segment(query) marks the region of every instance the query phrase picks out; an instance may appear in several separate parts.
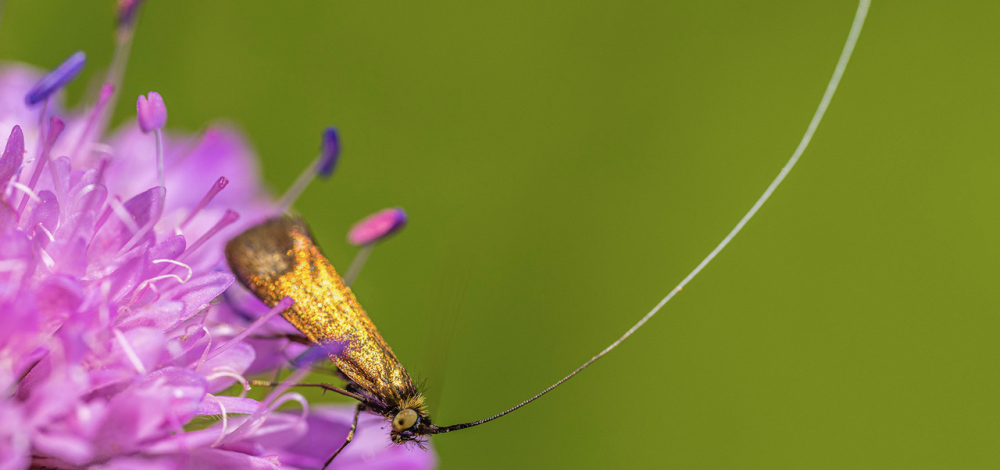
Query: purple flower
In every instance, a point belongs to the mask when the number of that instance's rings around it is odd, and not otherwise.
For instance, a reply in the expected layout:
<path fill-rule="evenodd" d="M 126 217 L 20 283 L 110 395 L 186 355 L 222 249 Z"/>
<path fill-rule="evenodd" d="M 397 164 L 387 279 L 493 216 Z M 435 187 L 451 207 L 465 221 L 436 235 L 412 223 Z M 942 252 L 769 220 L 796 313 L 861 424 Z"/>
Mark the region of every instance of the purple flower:
<path fill-rule="evenodd" d="M 39 73 L 23 66 L 0 68 L 0 137 L 4 138 L 0 160 L 0 324 L 0 468 L 186 469 L 191 468 L 316 468 L 337 448 L 350 427 L 354 406 L 311 408 L 305 398 L 282 384 L 260 400 L 248 398 L 249 374 L 273 374 L 305 349 L 274 332 L 295 332 L 278 314 L 292 299 L 272 310 L 230 288 L 235 279 L 225 266 L 222 247 L 228 239 L 277 209 L 261 186 L 254 157 L 238 131 L 214 127 L 197 136 L 163 133 L 161 142 L 131 124 L 106 137 L 100 114 L 113 88 L 106 86 L 91 114 L 79 115 L 62 109 L 56 87 L 49 88 L 45 109 L 29 109 L 24 98 L 39 81 Z M 337 468 L 431 468 L 436 464 L 433 452 L 392 445 L 382 417 L 363 416 L 356 439 L 338 459 Z M 166 118 L 157 94 L 151 92 L 145 111 L 140 97 L 139 120 L 159 130 Z M 288 402 L 298 403 L 298 411 L 276 411 Z M 302 378 L 308 367 L 292 373 L 291 382 Z M 59 117 L 40 121 L 39 112 Z M 225 293 L 227 302 L 214 302 Z"/>

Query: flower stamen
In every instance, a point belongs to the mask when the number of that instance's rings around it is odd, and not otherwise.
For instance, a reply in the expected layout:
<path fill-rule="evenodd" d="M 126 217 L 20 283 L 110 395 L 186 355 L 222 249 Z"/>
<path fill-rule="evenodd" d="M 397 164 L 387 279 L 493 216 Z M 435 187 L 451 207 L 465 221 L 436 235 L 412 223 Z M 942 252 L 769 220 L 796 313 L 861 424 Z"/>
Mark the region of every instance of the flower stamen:
<path fill-rule="evenodd" d="M 8 183 L 11 187 L 17 189 L 23 193 L 27 197 L 31 200 L 37 203 L 41 203 L 40 197 L 30 188 L 26 185 L 12 180 Z"/>
<path fill-rule="evenodd" d="M 209 360 L 215 357 L 229 349 L 234 345 L 244 339 L 257 330 L 274 317 L 289 308 L 294 304 L 294 300 L 290 297 L 285 297 L 269 311 L 256 320 L 244 330 L 215 349 L 205 360 Z"/>
<path fill-rule="evenodd" d="M 137 22 L 135 20 L 141 7 L 142 0 L 121 0 L 117 8 L 117 24 L 115 42 L 115 46 L 110 66 L 107 70 L 104 82 L 116 89 L 120 89 L 129 58 L 133 38 Z M 97 135 L 102 135 L 112 113 L 100 115 Z M 118 95 L 112 94 L 106 106 L 110 109 L 115 109 Z"/>
<path fill-rule="evenodd" d="M 118 328 L 113 328 L 112 331 L 123 352 L 132 365 L 140 375 L 146 375 L 147 373 L 146 369 L 141 360 L 130 345 L 122 332 Z"/>
<path fill-rule="evenodd" d="M 111 312 L 109 306 L 111 284 L 109 279 L 104 279 L 100 285 L 100 298 L 101 300 L 98 305 L 98 317 L 100 321 L 100 325 L 105 326 L 110 324 L 111 318 Z"/>
<path fill-rule="evenodd" d="M 114 211 L 115 203 L 119 206 L 122 204 L 120 197 L 116 196 L 107 201 L 107 206 L 94 224 L 94 229 L 88 242 L 88 246 L 109 218 Z"/>
<path fill-rule="evenodd" d="M 25 103 L 29 106 L 33 106 L 40 102 L 46 101 L 53 94 L 73 80 L 82 70 L 86 63 L 86 54 L 82 51 L 78 51 L 72 54 L 54 69 L 46 74 L 30 89 L 25 98 Z"/>
<path fill-rule="evenodd" d="M 205 376 L 206 381 L 211 381 L 215 379 L 226 377 L 232 378 L 243 386 L 243 390 L 239 396 L 241 398 L 245 398 L 247 393 L 251 388 L 249 381 L 242 375 L 231 368 L 218 368 L 224 370 L 213 369 L 212 373 Z"/>
<path fill-rule="evenodd" d="M 193 270 L 190 265 L 184 263 L 176 260 L 170 259 L 158 259 L 152 261 L 153 264 L 168 263 L 186 270 L 187 272 L 186 276 L 183 279 L 176 275 L 172 274 L 168 275 L 177 278 L 180 283 L 183 284 L 189 281 L 193 274 Z"/>
<path fill-rule="evenodd" d="M 350 244 L 361 247 L 342 278 L 349 287 L 356 279 L 375 246 L 382 241 L 401 230 L 406 226 L 408 219 L 404 209 L 396 207 L 382 210 L 363 219 L 354 225 L 348 233 L 348 240 Z"/>
<path fill-rule="evenodd" d="M 212 394 L 206 394 L 206 397 L 211 398 L 216 401 L 220 409 L 221 421 L 221 431 L 219 436 L 211 445 L 211 447 L 216 447 L 222 443 L 228 432 L 228 413 L 222 401 Z"/>
<path fill-rule="evenodd" d="M 294 392 L 285 394 L 276 400 L 268 407 L 268 411 L 272 413 L 276 412 L 283 404 L 294 401 L 300 404 L 302 408 L 300 413 L 295 421 L 264 427 L 264 422 L 258 430 L 257 435 L 262 436 L 270 434 L 280 433 L 298 426 L 308 418 L 309 412 L 309 404 L 307 399 L 299 393 Z"/>
<path fill-rule="evenodd" d="M 136 233 L 141 229 L 135 222 L 132 217 L 124 207 L 123 203 L 117 197 L 109 201 L 109 209 L 115 214 L 131 233 Z"/>
<path fill-rule="evenodd" d="M 38 249 L 41 261 L 50 272 L 54 272 L 56 264 L 54 260 L 42 247 Z"/>
<path fill-rule="evenodd" d="M 212 228 L 198 239 L 179 256 L 177 260 L 183 260 L 203 245 L 210 238 L 227 226 L 239 219 L 239 214 L 232 210 L 227 210 L 226 212 L 222 217 Z"/>
<path fill-rule="evenodd" d="M 229 181 L 224 176 L 220 176 L 218 180 L 213 185 L 202 199 L 186 217 L 179 227 L 182 229 L 215 197 L 218 193 L 228 185 Z"/>
<path fill-rule="evenodd" d="M 170 278 L 176 279 L 180 284 L 184 284 L 189 281 L 192 274 L 191 268 L 183 263 L 176 263 L 179 265 L 186 267 L 189 273 L 185 279 L 175 274 L 166 274 L 150 278 L 141 282 L 135 289 L 128 305 L 131 306 L 144 294 L 147 289 L 154 291 L 154 293 L 159 294 L 158 289 L 154 283 L 158 281 Z M 169 261 L 173 262 L 173 260 L 158 260 L 161 261 Z M 153 261 L 155 264 L 157 261 Z"/>
<path fill-rule="evenodd" d="M 156 144 L 156 151 L 157 171 L 158 181 L 159 185 L 165 189 L 165 176 L 163 152 L 162 133 L 160 129 L 156 129 L 154 132 Z M 165 190 L 163 196 L 165 199 Z"/>
<path fill-rule="evenodd" d="M 279 200 L 276 206 L 283 211 L 287 211 L 298 197 L 315 177 L 327 178 L 331 176 L 336 166 L 341 150 L 339 131 L 334 127 L 328 127 L 323 133 L 320 153 L 311 165 L 305 169 Z"/>
<path fill-rule="evenodd" d="M 40 147 L 40 151 L 39 156 L 36 160 L 34 169 L 28 183 L 29 188 L 34 189 L 39 179 L 44 168 L 48 163 L 52 146 L 64 127 L 63 121 L 57 117 L 51 117 L 48 138 L 43 140 L 40 133 L 39 141 Z M 57 175 L 54 167 L 50 168 L 53 181 L 57 191 L 57 198 L 62 201 L 64 196 L 61 182 Z M 28 197 L 26 194 L 22 199 L 17 211 L 18 217 L 22 216 L 28 201 Z"/>
<path fill-rule="evenodd" d="M 152 91 L 148 93 L 148 97 L 140 95 L 137 100 L 137 121 L 143 133 L 154 132 L 156 143 L 156 158 L 158 174 L 158 182 L 161 187 L 165 187 L 165 182 L 163 156 L 162 131 L 167 119 L 167 111 L 162 96 L 158 93 Z"/>
<path fill-rule="evenodd" d="M 133 234 L 126 244 L 121 248 L 115 256 L 118 257 L 132 249 L 155 225 L 159 220 L 162 214 L 163 208 L 163 202 L 165 195 L 165 189 L 161 185 L 158 189 L 160 194 L 160 204 L 156 207 L 156 211 L 142 227 L 132 232 Z M 131 219 L 131 215 L 127 215 L 133 227 L 136 225 Z M 116 209 L 116 213 L 121 218 L 121 213 Z M 124 206 L 119 205 L 122 211 L 124 211 Z"/>
<path fill-rule="evenodd" d="M 100 94 L 94 106 L 91 110 L 83 131 L 77 140 L 70 155 L 75 160 L 84 144 L 87 142 L 93 127 L 98 121 L 106 105 L 112 96 L 115 90 L 113 85 L 107 83 L 102 86 Z"/>
<path fill-rule="evenodd" d="M 40 229 L 44 235 L 48 238 L 49 242 L 50 243 L 55 241 L 55 238 L 53 234 L 47 229 L 46 229 L 44 225 L 40 223 L 38 223 L 35 227 L 37 231 L 38 230 Z"/>
<path fill-rule="evenodd" d="M 225 441 L 230 442 L 234 441 L 246 434 L 253 433 L 263 424 L 262 419 L 266 413 L 271 411 L 270 407 L 277 399 L 293 386 L 303 380 L 311 371 L 310 367 L 305 367 L 295 371 L 281 383 L 261 402 L 261 406 L 245 421 L 235 430 L 227 436 Z"/>
<path fill-rule="evenodd" d="M 119 34 L 124 34 L 134 31 L 135 21 L 143 1 L 141 0 L 118 0 L 116 7 L 116 22 L 119 29 Z"/>

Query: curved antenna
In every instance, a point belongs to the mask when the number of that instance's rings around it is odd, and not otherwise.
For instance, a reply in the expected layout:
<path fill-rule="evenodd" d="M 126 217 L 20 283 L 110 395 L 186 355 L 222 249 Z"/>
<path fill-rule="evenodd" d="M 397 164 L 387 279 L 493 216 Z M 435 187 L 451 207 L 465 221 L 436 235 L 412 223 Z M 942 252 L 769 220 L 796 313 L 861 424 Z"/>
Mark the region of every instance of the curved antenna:
<path fill-rule="evenodd" d="M 721 242 L 672 290 L 650 311 L 614 342 L 563 378 L 534 396 L 509 409 L 487 418 L 472 422 L 443 427 L 431 426 L 431 434 L 443 433 L 467 428 L 488 422 L 508 414 L 528 404 L 546 394 L 568 380 L 615 348 L 647 322 L 651 318 L 709 264 L 732 240 L 758 211 L 782 182 L 797 162 L 808 145 L 825 113 L 842 77 L 855 46 L 865 20 L 871 0 L 860 0 L 852 26 L 830 81 L 802 139 L 786 164 L 751 208 Z"/>

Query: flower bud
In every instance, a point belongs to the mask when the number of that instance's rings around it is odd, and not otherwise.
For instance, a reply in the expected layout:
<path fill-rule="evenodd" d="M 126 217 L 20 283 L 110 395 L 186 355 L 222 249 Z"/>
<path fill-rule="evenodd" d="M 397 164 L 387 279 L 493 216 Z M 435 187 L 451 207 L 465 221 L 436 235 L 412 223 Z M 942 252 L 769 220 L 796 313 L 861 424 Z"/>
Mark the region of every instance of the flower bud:
<path fill-rule="evenodd" d="M 146 133 L 161 129 L 165 124 L 167 120 L 167 111 L 161 95 L 156 92 L 148 92 L 148 97 L 140 95 L 137 102 L 137 117 L 139 125 L 143 132 Z"/>

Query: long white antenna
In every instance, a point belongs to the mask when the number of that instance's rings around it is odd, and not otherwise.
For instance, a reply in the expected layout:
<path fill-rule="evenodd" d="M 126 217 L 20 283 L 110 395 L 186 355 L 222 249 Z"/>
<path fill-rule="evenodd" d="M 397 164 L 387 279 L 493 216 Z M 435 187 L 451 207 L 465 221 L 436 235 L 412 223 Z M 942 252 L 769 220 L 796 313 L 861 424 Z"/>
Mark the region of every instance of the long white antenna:
<path fill-rule="evenodd" d="M 619 338 L 599 353 L 557 382 L 531 398 L 501 413 L 478 421 L 445 427 L 437 428 L 437 432 L 448 432 L 481 424 L 503 416 L 535 400 L 563 383 L 615 348 L 641 327 L 703 270 L 730 242 L 743 228 L 765 203 L 795 165 L 810 142 L 829 105 L 843 75 L 863 26 L 871 0 L 861 0 L 859 4 L 847 39 L 831 79 L 806 131 L 790 159 L 750 209 L 718 245 L 672 290 L 643 317 Z"/>

